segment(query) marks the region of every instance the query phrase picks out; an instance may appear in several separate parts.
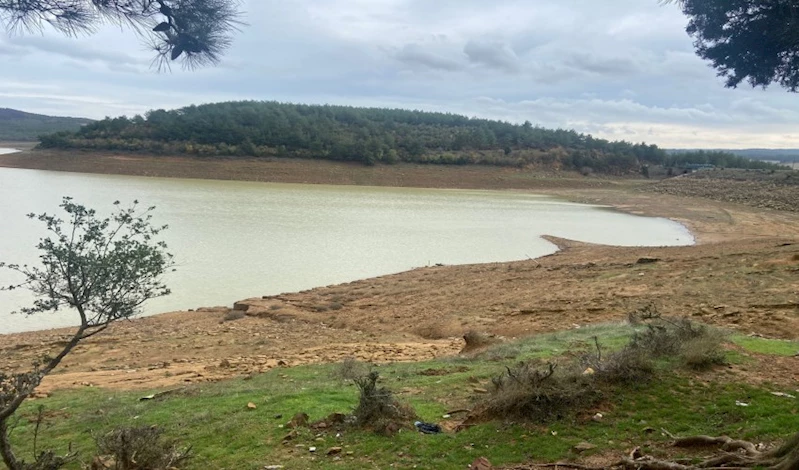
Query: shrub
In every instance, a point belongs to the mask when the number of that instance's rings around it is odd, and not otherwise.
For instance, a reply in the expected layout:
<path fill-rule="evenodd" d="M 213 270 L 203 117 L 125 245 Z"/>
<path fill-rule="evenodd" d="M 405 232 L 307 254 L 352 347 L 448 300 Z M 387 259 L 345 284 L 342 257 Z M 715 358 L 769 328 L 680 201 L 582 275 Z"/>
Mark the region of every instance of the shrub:
<path fill-rule="evenodd" d="M 144 427 L 122 428 L 114 430 L 96 439 L 99 456 L 94 460 L 93 469 L 102 470 L 168 470 L 184 468 L 187 464 L 191 455 L 191 448 L 180 449 L 176 441 L 162 438 L 162 432 L 158 427 Z"/>
<path fill-rule="evenodd" d="M 246 315 L 244 311 L 236 310 L 229 310 L 224 316 L 221 322 L 235 321 L 241 319 L 243 319 Z"/>
<path fill-rule="evenodd" d="M 594 378 L 573 365 L 560 368 L 551 362 L 542 368 L 531 362 L 519 364 L 513 368 L 507 367 L 506 371 L 492 379 L 493 387 L 488 396 L 480 403 L 478 415 L 486 419 L 497 418 L 526 420 L 545 422 L 560 419 L 577 410 L 584 409 L 593 405 L 601 398 L 602 394 L 594 385 Z"/>
<path fill-rule="evenodd" d="M 658 317 L 651 323 L 647 324 L 646 330 L 636 333 L 632 338 L 628 348 L 640 351 L 653 357 L 678 357 L 684 365 L 696 369 L 701 369 L 725 363 L 723 347 L 724 335 L 717 330 L 705 325 L 693 322 L 687 318 L 671 319 Z"/>
<path fill-rule="evenodd" d="M 473 330 L 471 330 L 462 336 L 465 342 L 464 348 L 460 352 L 465 353 L 481 349 L 499 342 L 497 338 L 484 333 Z"/>
<path fill-rule="evenodd" d="M 684 343 L 680 354 L 680 358 L 682 362 L 686 367 L 697 370 L 705 370 L 717 365 L 722 365 L 726 363 L 725 354 L 722 346 L 724 337 L 711 329 L 708 334 L 700 337 L 694 338 Z"/>
<path fill-rule="evenodd" d="M 651 315 L 656 321 L 648 324 L 645 330 L 634 334 L 629 343 L 620 350 L 604 355 L 598 339 L 594 336 L 595 350 L 578 354 L 572 354 L 570 360 L 559 367 L 551 362 L 544 367 L 533 362 L 523 362 L 493 378 L 493 390 L 477 404 L 471 418 L 477 420 L 500 418 L 527 421 L 545 422 L 563 418 L 570 414 L 585 410 L 596 404 L 602 397 L 603 391 L 608 392 L 619 386 L 628 386 L 645 382 L 652 378 L 656 371 L 654 358 L 678 359 L 682 365 L 695 369 L 702 369 L 724 363 L 723 334 L 705 325 L 694 323 L 687 319 L 666 319 Z M 651 309 L 645 309 L 648 316 Z"/>
<path fill-rule="evenodd" d="M 353 380 L 360 392 L 358 405 L 353 413 L 355 426 L 370 429 L 383 434 L 392 434 L 402 428 L 409 427 L 411 423 L 417 416 L 415 412 L 409 405 L 399 402 L 387 388 L 378 386 L 379 373 L 374 371 L 359 377 Z"/>
<path fill-rule="evenodd" d="M 75 455 L 70 455 L 63 457 L 57 456 L 51 451 L 46 451 L 39 454 L 33 463 L 22 463 L 22 468 L 25 470 L 59 470 L 74 460 Z"/>
<path fill-rule="evenodd" d="M 579 361 L 584 371 L 592 371 L 596 379 L 605 383 L 613 385 L 620 384 L 634 384 L 649 380 L 655 372 L 653 361 L 647 352 L 635 347 L 631 347 L 629 344 L 620 350 L 607 354 L 603 354 L 598 338 L 594 337 L 596 351 L 592 353 L 587 353 L 582 356 Z"/>
<path fill-rule="evenodd" d="M 453 332 L 457 326 L 451 323 L 443 322 L 434 322 L 421 325 L 413 329 L 413 332 L 424 339 L 435 340 L 448 338 L 458 334 Z"/>
<path fill-rule="evenodd" d="M 346 357 L 333 372 L 333 377 L 345 380 L 355 380 L 368 374 L 369 372 L 369 366 L 353 357 Z"/>

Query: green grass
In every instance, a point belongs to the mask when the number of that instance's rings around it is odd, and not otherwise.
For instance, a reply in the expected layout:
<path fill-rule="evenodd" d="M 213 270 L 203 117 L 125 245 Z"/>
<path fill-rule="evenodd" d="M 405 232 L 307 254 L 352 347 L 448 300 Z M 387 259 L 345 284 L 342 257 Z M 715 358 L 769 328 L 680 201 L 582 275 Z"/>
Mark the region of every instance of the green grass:
<path fill-rule="evenodd" d="M 486 456 L 495 466 L 534 460 L 552 461 L 575 457 L 571 448 L 583 440 L 598 446 L 594 451 L 620 454 L 634 446 L 648 443 L 657 454 L 657 446 L 668 441 L 660 431 L 661 427 L 677 435 L 723 434 L 765 442 L 779 439 L 799 426 L 799 400 L 773 396 L 769 391 L 742 384 L 709 382 L 694 373 L 661 373 L 650 383 L 624 389 L 605 397 L 599 406 L 561 421 L 544 425 L 488 422 L 455 434 L 425 435 L 405 430 L 391 438 L 351 429 L 319 433 L 303 427 L 296 439 L 285 445 L 280 442 L 289 430 L 283 426 L 296 412 L 308 412 L 313 422 L 333 412 L 350 412 L 356 404 L 358 393 L 356 387 L 335 377 L 336 365 L 318 365 L 273 370 L 250 379 L 193 385 L 157 400 L 138 401 L 151 392 L 117 392 L 91 388 L 55 392 L 50 398 L 27 402 L 21 413 L 23 420 L 13 434 L 21 456 L 30 457 L 33 427 L 29 420 L 40 403 L 51 413 L 40 432 L 39 447 L 65 451 L 71 443 L 85 462 L 92 457 L 94 437 L 119 426 L 156 425 L 194 449 L 193 469 L 256 469 L 268 465 L 284 465 L 286 469 L 367 469 L 402 468 L 463 469 L 477 457 Z M 607 349 L 622 346 L 632 330 L 629 326 L 606 325 L 529 338 L 512 345 L 500 345 L 474 359 L 450 359 L 379 366 L 382 384 L 413 405 L 423 420 L 442 423 L 445 411 L 473 406 L 474 387 L 483 387 L 506 366 L 527 358 L 551 358 L 576 347 L 592 347 L 592 336 L 599 336 Z M 773 342 L 746 337 L 747 350 L 782 352 Z M 345 449 L 338 459 L 324 455 L 334 445 Z M 597 423 L 587 418 L 599 410 L 605 417 Z M 248 401 L 257 404 L 256 410 L 247 409 Z M 646 427 L 658 430 L 650 435 L 643 432 Z M 736 406 L 736 401 L 748 403 L 749 407 Z M 310 446 L 318 447 L 317 453 L 308 452 Z M 445 375 L 428 375 L 431 370 Z"/>
<path fill-rule="evenodd" d="M 733 343 L 737 344 L 748 351 L 756 353 L 780 356 L 793 356 L 799 354 L 799 341 L 794 341 L 771 339 L 767 339 L 738 335 L 734 335 L 731 339 Z"/>
<path fill-rule="evenodd" d="M 611 350 L 620 349 L 637 329 L 625 323 L 608 323 L 538 335 L 509 343 L 502 343 L 490 347 L 476 356 L 478 360 L 489 361 L 545 359 L 560 355 L 568 351 L 584 350 L 595 349 L 594 337 L 600 338 L 602 349 Z M 471 359 L 457 358 L 456 361 L 468 361 Z"/>

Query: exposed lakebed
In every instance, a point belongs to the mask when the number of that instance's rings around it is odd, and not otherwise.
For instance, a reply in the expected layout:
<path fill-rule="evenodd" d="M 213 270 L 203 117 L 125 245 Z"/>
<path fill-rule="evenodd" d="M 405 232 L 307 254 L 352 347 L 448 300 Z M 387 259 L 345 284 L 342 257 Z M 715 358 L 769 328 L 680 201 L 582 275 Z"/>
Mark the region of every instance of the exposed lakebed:
<path fill-rule="evenodd" d="M 510 261 L 543 256 L 557 251 L 555 246 L 539 237 L 544 234 L 588 242 L 628 246 L 667 246 L 692 244 L 693 238 L 683 226 L 667 219 L 639 217 L 595 206 L 574 204 L 543 196 L 517 192 L 281 184 L 100 175 L 0 168 L 0 260 L 24 264 L 37 262 L 36 240 L 44 234 L 39 223 L 25 218 L 25 213 L 56 212 L 62 196 L 72 196 L 76 201 L 106 213 L 115 199 L 127 204 L 137 198 L 145 206 L 156 205 L 155 221 L 171 225 L 164 236 L 177 260 L 177 271 L 165 277 L 174 294 L 148 302 L 146 314 L 231 303 L 236 299 L 294 291 L 386 274 L 437 263 L 456 264 Z M 71 325 L 75 315 L 69 311 L 28 318 L 8 314 L 31 301 L 24 292 L 0 292 L 0 334 Z M 4 286 L 15 280 L 8 272 L 0 272 L 0 281 Z"/>

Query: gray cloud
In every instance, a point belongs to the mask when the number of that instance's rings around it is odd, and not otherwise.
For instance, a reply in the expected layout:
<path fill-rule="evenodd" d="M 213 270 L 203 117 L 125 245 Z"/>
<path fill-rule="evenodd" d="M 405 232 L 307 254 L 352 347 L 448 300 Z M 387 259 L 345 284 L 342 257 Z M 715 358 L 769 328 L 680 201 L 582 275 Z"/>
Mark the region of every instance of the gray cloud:
<path fill-rule="evenodd" d="M 467 42 L 464 48 L 464 52 L 472 63 L 478 64 L 508 72 L 518 72 L 522 68 L 518 57 L 508 44 L 498 41 L 476 41 L 472 40 Z"/>
<path fill-rule="evenodd" d="M 710 67 L 694 55 L 691 40 L 684 32 L 685 20 L 677 8 L 638 0 L 574 0 L 566 3 L 541 0 L 381 0 L 252 0 L 246 6 L 248 27 L 238 34 L 221 67 L 188 72 L 178 68 L 165 75 L 148 70 L 152 56 L 133 34 L 108 25 L 90 37 L 66 38 L 49 31 L 42 35 L 0 37 L 0 105 L 38 112 L 95 117 L 141 113 L 151 108 L 171 108 L 196 103 L 238 99 L 272 99 L 284 101 L 399 107 L 443 111 L 521 122 L 528 120 L 546 127 L 570 127 L 606 138 L 644 140 L 666 146 L 685 147 L 798 146 L 799 96 L 779 90 L 725 89 Z"/>
<path fill-rule="evenodd" d="M 643 64 L 637 63 L 630 57 L 602 57 L 598 55 L 583 52 L 573 53 L 564 63 L 579 70 L 602 75 L 626 75 L 637 72 Z"/>
<path fill-rule="evenodd" d="M 452 58 L 437 54 L 418 44 L 407 44 L 396 54 L 396 58 L 401 61 L 413 65 L 421 65 L 428 68 L 449 71 L 455 71 L 463 68 L 463 64 Z"/>

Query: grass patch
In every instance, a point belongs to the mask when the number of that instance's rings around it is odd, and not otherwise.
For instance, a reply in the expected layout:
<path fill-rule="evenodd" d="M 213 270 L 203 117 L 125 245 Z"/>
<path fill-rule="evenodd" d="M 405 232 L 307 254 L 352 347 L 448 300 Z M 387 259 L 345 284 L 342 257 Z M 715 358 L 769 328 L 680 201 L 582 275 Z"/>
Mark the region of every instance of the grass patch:
<path fill-rule="evenodd" d="M 799 428 L 799 403 L 749 385 L 695 379 L 703 373 L 678 369 L 641 385 L 619 387 L 590 404 L 583 413 L 568 413 L 545 424 L 514 424 L 501 421 L 481 422 L 459 433 L 424 435 L 402 428 L 392 438 L 350 427 L 328 431 L 301 427 L 286 444 L 288 419 L 303 411 L 314 422 L 335 413 L 350 413 L 358 407 L 360 389 L 350 382 L 341 382 L 341 363 L 277 369 L 245 379 L 193 385 L 157 400 L 139 401 L 140 397 L 156 391 L 120 392 L 91 388 L 54 392 L 51 397 L 27 402 L 20 414 L 21 420 L 13 435 L 20 456 L 30 456 L 37 406 L 43 404 L 49 411 L 41 427 L 38 448 L 65 452 L 71 443 L 84 464 L 97 452 L 93 436 L 103 436 L 119 428 L 158 426 L 167 442 L 177 440 L 193 449 L 188 469 L 261 469 L 266 465 L 284 465 L 286 469 L 333 469 L 420 468 L 463 469 L 476 458 L 484 455 L 497 466 L 535 460 L 552 461 L 575 457 L 571 447 L 584 440 L 598 446 L 593 452 L 613 452 L 619 455 L 646 440 L 655 449 L 670 440 L 658 432 L 645 435 L 644 428 L 665 428 L 676 435 L 724 434 L 765 443 L 784 438 L 789 430 Z M 514 344 L 497 345 L 492 348 L 512 348 L 514 356 L 508 359 L 488 358 L 487 351 L 469 359 L 446 359 L 414 363 L 400 363 L 375 367 L 380 374 L 379 388 L 389 388 L 397 399 L 411 405 L 421 420 L 443 424 L 454 420 L 442 418 L 447 411 L 475 406 L 475 388 L 491 388 L 491 379 L 506 366 L 513 368 L 521 360 L 533 358 L 565 362 L 592 351 L 594 335 L 599 337 L 604 355 L 619 351 L 639 328 L 627 325 L 606 325 L 533 337 Z M 752 337 L 753 348 L 772 348 L 775 343 Z M 342 447 L 338 456 L 326 456 L 327 448 Z M 605 415 L 599 422 L 589 419 L 596 411 Z M 81 469 L 79 461 L 66 468 Z M 657 368 L 669 366 L 660 361 Z M 580 348 L 580 354 L 568 352 Z"/>
<path fill-rule="evenodd" d="M 768 339 L 753 337 L 738 335 L 734 335 L 730 338 L 732 342 L 750 352 L 761 354 L 780 356 L 793 356 L 799 354 L 799 341 L 795 341 L 772 339 Z"/>
<path fill-rule="evenodd" d="M 598 337 L 602 339 L 603 347 L 609 350 L 617 350 L 624 346 L 635 332 L 640 330 L 640 327 L 632 326 L 626 323 L 610 323 L 606 324 L 594 325 L 574 329 L 538 335 L 512 342 L 495 344 L 469 358 L 456 358 L 455 361 L 505 361 L 512 360 L 521 361 L 533 359 L 545 359 L 561 355 L 569 351 L 582 351 L 593 347 L 593 338 Z"/>

